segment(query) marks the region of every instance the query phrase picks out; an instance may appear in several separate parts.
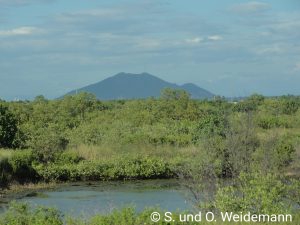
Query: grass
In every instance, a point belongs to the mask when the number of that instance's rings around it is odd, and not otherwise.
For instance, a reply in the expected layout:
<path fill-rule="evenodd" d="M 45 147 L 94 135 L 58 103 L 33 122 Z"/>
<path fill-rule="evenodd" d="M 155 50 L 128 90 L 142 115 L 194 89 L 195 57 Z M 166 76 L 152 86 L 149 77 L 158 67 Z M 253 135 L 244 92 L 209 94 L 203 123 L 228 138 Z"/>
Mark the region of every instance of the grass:
<path fill-rule="evenodd" d="M 88 162 L 96 162 L 99 164 L 110 164 L 118 166 L 118 164 L 124 162 L 137 159 L 152 159 L 155 161 L 159 160 L 170 166 L 175 169 L 176 165 L 189 165 L 196 161 L 202 154 L 202 147 L 198 146 L 178 147 L 166 145 L 161 146 L 147 145 L 142 145 L 102 145 L 98 146 L 86 145 L 80 145 L 75 148 L 68 149 L 67 152 L 74 153 L 81 157 Z"/>
<path fill-rule="evenodd" d="M 67 151 L 72 152 L 77 154 L 86 160 L 93 161 L 109 161 L 113 159 L 118 159 L 124 157 L 137 157 L 141 156 L 148 157 L 155 157 L 163 159 L 169 161 L 171 161 L 177 158 L 181 158 L 183 159 L 187 158 L 192 159 L 195 155 L 199 154 L 200 150 L 199 147 L 194 146 L 186 147 L 177 147 L 165 145 L 166 146 L 141 145 L 123 145 L 121 146 L 117 145 L 113 145 L 102 145 L 98 146 L 88 145 L 79 145 L 78 147 L 72 148 Z"/>
<path fill-rule="evenodd" d="M 10 189 L 24 189 L 17 182 L 24 184 L 38 182 L 54 182 L 81 181 L 92 180 L 90 181 L 111 180 L 144 179 L 176 178 L 176 170 L 177 166 L 187 165 L 192 162 L 201 151 L 201 149 L 196 147 L 188 147 L 182 148 L 169 146 L 131 145 L 120 146 L 118 145 L 107 145 L 95 146 L 82 145 L 67 150 L 62 154 L 58 154 L 54 161 L 46 163 L 41 163 L 35 160 L 35 152 L 28 150 L 0 150 L 0 157 L 7 160 L 0 161 L 0 171 L 4 176 L 0 177 L 0 181 L 4 184 L 2 187 Z"/>
<path fill-rule="evenodd" d="M 13 154 L 12 150 L 6 149 L 0 149 L 0 160 L 4 158 L 7 158 L 11 157 L 12 153 Z"/>

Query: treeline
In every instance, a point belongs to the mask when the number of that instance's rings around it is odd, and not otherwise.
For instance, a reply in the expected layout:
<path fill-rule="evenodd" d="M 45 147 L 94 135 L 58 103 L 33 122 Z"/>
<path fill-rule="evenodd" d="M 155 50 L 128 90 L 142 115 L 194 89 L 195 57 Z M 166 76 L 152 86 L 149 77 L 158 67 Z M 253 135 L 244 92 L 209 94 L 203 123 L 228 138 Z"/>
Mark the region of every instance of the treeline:
<path fill-rule="evenodd" d="M 151 146 L 146 154 L 162 146 L 167 146 L 178 148 L 197 147 L 198 151 L 187 154 L 186 161 L 192 160 L 196 154 L 202 157 L 208 148 L 211 156 L 210 163 L 204 171 L 211 167 L 218 177 L 237 177 L 241 172 L 249 170 L 251 162 L 263 163 L 257 159 L 263 157 L 268 157 L 264 167 L 279 170 L 286 167 L 292 161 L 299 135 L 296 131 L 300 128 L 300 97 L 292 96 L 285 96 L 274 98 L 266 98 L 261 95 L 255 94 L 239 102 L 230 102 L 218 96 L 213 100 L 192 100 L 187 92 L 180 90 L 164 89 L 159 99 L 101 101 L 91 94 L 83 93 L 54 100 L 48 100 L 41 96 L 36 97 L 34 101 L 0 102 L 0 148 L 19 149 L 31 149 L 14 155 L 9 158 L 2 157 L 2 171 L 14 171 L 15 177 L 20 177 L 17 171 L 21 170 L 25 174 L 33 174 L 32 170 L 41 172 L 37 173 L 45 180 L 68 180 L 60 177 L 71 177 L 77 170 L 57 169 L 57 165 L 72 164 L 79 164 L 85 158 L 85 154 L 65 152 L 69 149 L 75 149 L 81 146 L 113 146 L 117 149 L 122 149 L 115 155 L 120 155 L 125 146 Z M 174 173 L 169 173 L 169 167 L 180 165 L 183 160 L 178 153 L 176 162 L 167 163 L 163 168 L 168 168 L 163 176 Z M 141 159 L 137 148 L 134 155 L 130 155 L 132 163 Z M 59 170 L 63 174 L 54 178 L 48 174 L 54 175 Z M 93 161 L 100 161 L 99 155 Z M 102 161 L 98 167 L 105 167 Z M 157 158 L 161 158 L 161 154 L 156 154 Z M 93 178 L 101 175 L 92 174 Z M 82 177 L 82 173 L 74 177 Z"/>
<path fill-rule="evenodd" d="M 251 114 L 256 128 L 268 129 L 277 128 L 300 128 L 299 112 L 300 102 L 300 97 L 290 96 L 285 96 L 277 98 L 266 98 L 260 95 L 253 95 L 243 101 L 234 103 L 219 97 L 210 101 L 204 101 L 192 100 L 185 91 L 166 89 L 159 99 L 150 98 L 145 100 L 120 100 L 104 102 L 96 99 L 93 95 L 84 93 L 55 100 L 48 100 L 41 96 L 36 97 L 34 101 L 0 102 L 0 123 L 1 127 L 0 148 L 30 148 L 46 152 L 65 149 L 69 146 L 74 146 L 82 144 L 97 145 L 114 143 L 127 144 L 143 144 L 184 146 L 197 145 L 203 133 L 213 132 L 218 133 L 224 132 L 226 124 L 230 119 L 234 119 L 242 114 Z"/>
<path fill-rule="evenodd" d="M 34 157 L 24 157 L 44 164 L 59 161 L 57 155 L 63 153 L 67 149 L 73 149 L 83 145 L 90 146 L 133 146 L 171 146 L 175 148 L 195 146 L 201 149 L 211 149 L 210 153 L 214 153 L 214 164 L 218 163 L 218 176 L 231 177 L 239 174 L 240 170 L 249 164 L 249 159 L 263 149 L 271 149 L 268 154 L 269 162 L 274 161 L 272 165 L 281 168 L 289 164 L 295 151 L 295 144 L 300 134 L 296 132 L 300 127 L 300 97 L 292 96 L 284 96 L 276 98 L 265 98 L 264 96 L 255 94 L 240 102 L 229 102 L 222 98 L 218 97 L 213 100 L 192 100 L 187 92 L 180 90 L 164 89 L 159 99 L 102 101 L 98 100 L 91 94 L 83 93 L 54 100 L 48 100 L 41 96 L 36 97 L 34 101 L 0 102 L 0 148 L 19 149 L 30 149 Z M 66 157 L 67 161 L 75 157 L 74 162 L 79 162 L 80 156 L 73 155 Z"/>

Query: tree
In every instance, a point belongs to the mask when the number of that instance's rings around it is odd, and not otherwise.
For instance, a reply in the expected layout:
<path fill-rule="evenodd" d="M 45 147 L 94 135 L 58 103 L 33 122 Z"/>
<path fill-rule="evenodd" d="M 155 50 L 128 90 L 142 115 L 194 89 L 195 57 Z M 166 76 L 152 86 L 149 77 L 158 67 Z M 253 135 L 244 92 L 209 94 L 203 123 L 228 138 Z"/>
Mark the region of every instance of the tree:
<path fill-rule="evenodd" d="M 16 118 L 14 116 L 5 105 L 0 105 L 0 148 L 11 148 L 15 147 L 15 138 L 18 131 L 17 122 Z"/>
<path fill-rule="evenodd" d="M 190 102 L 191 102 L 190 98 L 190 94 L 184 90 L 178 89 L 176 89 L 166 88 L 162 90 L 160 98 L 161 99 L 160 104 L 159 110 L 169 117 L 175 120 L 179 120 L 185 116 L 187 108 L 188 108 Z"/>
<path fill-rule="evenodd" d="M 253 154 L 259 146 L 260 143 L 256 133 L 254 124 L 253 119 L 253 115 L 250 113 L 245 113 L 243 114 L 237 114 L 230 122 L 230 126 L 226 133 L 224 154 L 223 163 L 224 163 L 223 174 L 226 177 L 238 177 L 241 172 L 248 172 L 250 169 L 252 156 Z"/>
<path fill-rule="evenodd" d="M 96 96 L 90 93 L 82 92 L 72 96 L 65 96 L 63 100 L 63 108 L 69 111 L 70 115 L 74 117 L 75 116 L 79 116 L 82 121 L 83 119 L 84 121 L 86 112 L 90 111 L 96 107 L 97 101 Z"/>
<path fill-rule="evenodd" d="M 254 94 L 253 94 L 246 99 L 251 102 L 255 105 L 257 106 L 263 104 L 263 103 L 265 99 L 266 98 L 262 95 L 256 93 Z"/>
<path fill-rule="evenodd" d="M 184 90 L 178 89 L 176 89 L 166 88 L 162 90 L 161 95 L 161 99 L 168 100 L 177 100 L 186 102 L 187 101 L 190 99 L 190 94 Z"/>
<path fill-rule="evenodd" d="M 216 208 L 222 212 L 249 212 L 253 214 L 276 214 L 290 212 L 291 208 L 289 207 L 290 205 L 287 200 L 291 198 L 289 191 L 289 186 L 278 176 L 271 173 L 266 174 L 256 173 L 241 173 L 239 177 L 237 178 L 235 187 L 231 186 L 220 187 L 217 192 L 214 205 L 216 206 Z"/>

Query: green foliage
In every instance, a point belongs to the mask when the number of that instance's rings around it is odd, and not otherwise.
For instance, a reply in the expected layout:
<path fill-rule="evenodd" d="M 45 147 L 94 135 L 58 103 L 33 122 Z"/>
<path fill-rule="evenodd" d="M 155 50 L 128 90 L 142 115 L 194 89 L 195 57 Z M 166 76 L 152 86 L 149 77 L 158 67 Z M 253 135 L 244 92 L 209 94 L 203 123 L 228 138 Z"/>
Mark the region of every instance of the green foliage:
<path fill-rule="evenodd" d="M 63 223 L 62 217 L 60 213 L 55 209 L 42 207 L 38 207 L 34 209 L 28 208 L 30 207 L 26 204 L 22 203 L 18 203 L 12 202 L 8 210 L 4 214 L 0 216 L 0 224 L 3 225 L 58 225 L 62 225 Z"/>
<path fill-rule="evenodd" d="M 0 188 L 2 187 L 6 187 L 11 179 L 12 169 L 8 161 L 8 158 L 6 157 L 0 157 Z"/>
<path fill-rule="evenodd" d="M 183 146 L 196 145 L 200 143 L 203 136 L 220 136 L 224 138 L 228 124 L 228 120 L 237 117 L 239 113 L 252 113 L 257 125 L 265 130 L 279 127 L 288 128 L 300 126 L 300 121 L 297 117 L 295 111 L 300 101 L 296 97 L 274 98 L 266 98 L 256 94 L 236 104 L 228 103 L 224 98 L 216 98 L 211 101 L 201 101 L 190 99 L 189 94 L 181 90 L 166 89 L 162 93 L 161 98 L 157 99 L 151 98 L 144 100 L 129 100 L 102 102 L 98 101 L 92 94 L 82 93 L 72 96 L 67 96 L 58 100 L 48 100 L 39 95 L 33 102 L 15 102 L 7 103 L 10 110 L 18 120 L 20 132 L 24 135 L 18 135 L 20 142 L 26 144 L 21 147 L 29 147 L 36 151 L 44 162 L 53 161 L 53 155 L 58 151 L 62 151 L 67 148 L 83 144 L 90 145 L 99 145 L 112 143 L 129 144 L 145 144 Z M 291 113 L 283 112 L 282 109 L 288 109 Z"/>
<path fill-rule="evenodd" d="M 280 140 L 275 149 L 275 158 L 277 162 L 276 162 L 279 167 L 282 167 L 287 165 L 292 161 L 293 157 L 293 153 L 295 153 L 295 148 L 290 140 L 285 137 L 285 139 Z"/>
<path fill-rule="evenodd" d="M 296 99 L 285 97 L 283 97 L 280 103 L 281 108 L 281 112 L 284 114 L 291 115 L 297 112 L 298 108 L 299 108 L 300 104 Z"/>
<path fill-rule="evenodd" d="M 48 180 L 124 179 L 142 179 L 166 177 L 173 177 L 178 165 L 188 168 L 198 159 L 199 163 L 198 170 L 200 175 L 205 177 L 206 173 L 213 177 L 234 178 L 238 177 L 241 172 L 246 172 L 255 167 L 259 170 L 285 172 L 290 163 L 297 164 L 293 156 L 295 149 L 295 140 L 282 143 L 275 142 L 267 148 L 264 142 L 271 132 L 279 131 L 277 139 L 281 140 L 287 130 L 294 134 L 300 127 L 299 111 L 297 107 L 300 102 L 299 97 L 289 96 L 278 98 L 267 98 L 256 94 L 235 104 L 227 102 L 225 98 L 217 97 L 213 100 L 193 100 L 186 92 L 179 90 L 165 89 L 159 99 L 152 98 L 141 100 L 125 100 L 102 102 L 98 101 L 92 94 L 82 93 L 72 96 L 66 96 L 61 99 L 48 100 L 39 95 L 34 101 L 4 102 L 5 114 L 13 118 L 18 130 L 13 141 L 21 140 L 22 146 L 31 149 L 35 159 L 25 156 L 22 162 L 18 156 L 16 161 L 7 160 L 11 171 L 6 169 L 2 176 L 3 181 L 8 181 L 29 175 L 28 181 L 33 178 L 34 171 L 39 174 L 38 178 Z M 106 158 L 99 153 L 84 159 L 80 158 L 89 153 L 77 155 L 69 152 L 81 146 L 100 148 L 107 145 L 111 153 L 106 152 Z M 128 147 L 114 151 L 115 145 L 122 146 L 132 146 L 134 153 L 129 154 L 128 158 L 122 158 L 126 153 L 133 151 Z M 172 154 L 164 151 L 166 146 L 177 150 Z M 138 149 L 142 146 L 152 146 L 148 150 L 144 151 Z M 264 170 L 262 165 L 269 167 Z M 151 152 L 155 147 L 155 154 Z M 163 162 L 156 161 L 160 158 Z M 176 166 L 171 163 L 176 161 Z"/>
<path fill-rule="evenodd" d="M 86 113 L 98 107 L 96 107 L 97 102 L 96 98 L 93 94 L 82 92 L 79 93 L 79 94 L 72 96 L 67 96 L 64 98 L 62 103 L 64 106 L 68 111 L 70 115 L 75 116 L 79 116 L 81 120 L 84 120 L 85 118 Z"/>
<path fill-rule="evenodd" d="M 55 163 L 48 165 L 37 165 L 35 168 L 37 172 L 42 179 L 46 181 L 62 181 L 97 180 L 95 181 L 104 180 L 144 179 L 150 179 L 169 178 L 174 177 L 170 165 L 162 160 L 157 159 L 153 158 L 138 158 L 128 159 L 119 159 L 115 161 L 111 162 L 103 162 L 99 161 L 91 162 L 83 161 L 77 164 L 72 163 L 70 164 L 59 164 Z"/>
<path fill-rule="evenodd" d="M 122 209 L 113 211 L 108 214 L 100 214 L 87 219 L 82 219 L 78 217 L 63 215 L 55 209 L 51 208 L 41 207 L 33 208 L 23 203 L 12 203 L 9 208 L 8 211 L 0 215 L 0 225 L 60 225 L 64 224 L 69 225 L 139 225 L 143 224 L 152 225 L 178 225 L 182 224 L 193 225 L 199 224 L 199 222 L 180 222 L 180 214 L 186 214 L 189 212 L 172 212 L 172 217 L 175 221 L 169 222 L 163 220 L 168 218 L 164 216 L 165 211 L 155 208 L 149 208 L 145 209 L 141 212 L 137 212 L 133 207 L 126 207 Z M 200 223 L 204 225 L 213 224 L 218 224 L 229 225 L 233 222 L 220 222 L 221 218 L 215 217 L 219 221 L 216 223 L 203 220 Z M 152 212 L 157 212 L 161 215 L 161 219 L 157 222 L 151 222 L 150 216 Z M 266 225 L 270 224 L 274 224 L 274 222 L 267 223 L 267 222 L 262 223 L 258 222 L 241 222 L 240 225 L 258 225 L 262 224 Z M 295 213 L 293 219 L 293 224 L 299 224 L 299 213 Z M 279 224 L 291 224 L 289 222 Z"/>
<path fill-rule="evenodd" d="M 265 99 L 264 96 L 258 94 L 254 94 L 242 101 L 237 103 L 234 107 L 234 111 L 239 112 L 250 112 L 255 111 L 257 110 L 259 106 L 263 104 Z"/>
<path fill-rule="evenodd" d="M 16 141 L 17 131 L 18 133 L 17 121 L 15 117 L 9 110 L 7 107 L 1 104 L 0 105 L 0 148 L 12 148 L 17 147 L 16 144 L 17 144 Z"/>
<path fill-rule="evenodd" d="M 38 157 L 40 161 L 45 162 L 50 162 L 54 160 L 56 154 L 65 150 L 68 144 L 68 141 L 64 135 L 62 131 L 60 131 L 58 126 L 56 125 L 51 124 L 47 127 L 40 128 L 34 131 L 34 135 L 28 143 L 29 145 L 33 150 L 35 155 Z"/>
<path fill-rule="evenodd" d="M 199 121 L 197 128 L 198 134 L 199 134 L 205 137 L 218 136 L 225 137 L 225 133 L 228 126 L 228 120 L 225 115 L 219 112 L 209 112 L 209 113 L 200 118 Z"/>
<path fill-rule="evenodd" d="M 59 153 L 55 155 L 54 162 L 58 164 L 76 164 L 83 160 L 84 159 L 75 152 L 65 151 L 66 152 Z"/>
<path fill-rule="evenodd" d="M 259 147 L 260 143 L 255 130 L 252 114 L 247 113 L 245 114 L 239 114 L 235 119 L 230 122 L 230 128 L 226 131 L 225 143 L 223 152 L 223 157 L 222 161 L 223 165 L 223 176 L 228 177 L 238 177 L 241 172 L 246 172 L 250 170 L 252 156 L 258 147 Z"/>
<path fill-rule="evenodd" d="M 16 150 L 7 156 L 1 156 L 1 153 L 0 156 L 0 178 L 1 184 L 0 186 L 6 186 L 9 182 L 13 180 L 16 181 L 23 183 L 29 181 L 36 181 L 38 178 L 36 171 L 34 170 L 32 165 L 36 159 L 31 150 Z M 7 151 L 9 150 L 4 150 Z"/>
<path fill-rule="evenodd" d="M 288 192 L 288 186 L 283 183 L 276 175 L 271 174 L 251 173 L 249 174 L 241 173 L 235 187 L 233 186 L 221 187 L 218 191 L 216 197 L 215 205 L 217 209 L 223 212 L 250 212 L 254 214 L 274 214 L 285 213 L 290 211 L 290 209 L 287 205 L 286 200 Z"/>
<path fill-rule="evenodd" d="M 32 166 L 34 159 L 35 161 L 35 157 L 32 152 L 33 151 L 27 150 L 21 150 L 15 152 L 12 155 L 8 160 L 9 165 L 12 169 L 12 178 L 21 182 L 28 181 L 34 181 L 37 179 L 37 175 L 35 171 Z"/>
<path fill-rule="evenodd" d="M 252 156 L 252 160 L 251 165 L 253 170 L 264 173 L 275 173 L 282 174 L 290 164 L 292 161 L 297 162 L 296 158 L 294 142 L 292 138 L 286 135 L 281 137 L 277 135 L 271 136 L 271 135 L 265 139 L 267 140 L 262 141 L 260 146 L 255 152 Z"/>
<path fill-rule="evenodd" d="M 263 104 L 265 100 L 265 97 L 263 95 L 259 94 L 255 93 L 257 94 L 253 94 L 246 99 L 254 104 L 252 105 L 254 105 L 258 106 Z"/>
<path fill-rule="evenodd" d="M 290 186 L 289 184 L 288 189 L 289 194 L 288 196 L 290 201 L 296 203 L 294 204 L 300 205 L 300 180 L 294 179 L 293 178 L 290 182 Z"/>
<path fill-rule="evenodd" d="M 237 112 L 247 112 L 245 113 L 249 112 L 254 111 L 257 109 L 257 105 L 255 105 L 250 101 L 245 100 L 245 101 L 238 102 L 234 107 L 233 110 Z"/>
<path fill-rule="evenodd" d="M 132 208 L 124 208 L 123 210 L 119 211 L 116 210 L 111 213 L 111 214 L 107 216 L 101 215 L 95 217 L 91 219 L 90 223 L 91 225 L 117 224 L 125 224 L 132 225 L 137 224 L 137 216 L 134 209 Z"/>
<path fill-rule="evenodd" d="M 257 122 L 258 126 L 264 129 L 281 128 L 289 128 L 293 127 L 294 123 L 290 118 L 286 117 L 283 115 L 277 116 L 279 115 L 265 115 L 257 117 Z"/>
<path fill-rule="evenodd" d="M 299 112 L 300 98 L 292 96 L 276 98 L 267 98 L 256 94 L 235 104 L 227 102 L 224 98 L 217 97 L 211 101 L 192 100 L 186 91 L 165 89 L 159 99 L 150 98 L 145 100 L 127 100 L 100 102 L 92 95 L 84 93 L 55 100 L 48 100 L 39 95 L 33 102 L 0 102 L 0 147 L 17 148 L 28 148 L 33 150 L 19 150 L 0 155 L 0 185 L 5 186 L 14 181 L 24 182 L 37 180 L 50 181 L 66 181 L 147 179 L 180 177 L 185 185 L 193 192 L 197 205 L 207 189 L 216 194 L 206 200 L 212 200 L 215 196 L 214 206 L 221 211 L 249 211 L 255 213 L 283 213 L 290 209 L 289 203 L 299 203 L 299 182 L 287 180 L 285 176 L 277 176 L 287 174 L 290 165 L 300 168 L 297 158 L 300 122 Z M 0 219 L 0 224 L 62 224 L 62 218 L 57 211 L 43 208 L 31 209 L 24 205 L 14 205 Z M 151 224 L 147 210 L 139 214 L 130 208 L 107 215 L 99 215 L 88 221 L 70 221 L 65 223 L 76 224 Z M 228 178 L 233 186 L 216 186 L 219 180 Z"/>
<path fill-rule="evenodd" d="M 176 89 L 166 88 L 162 90 L 161 95 L 161 99 L 169 101 L 176 100 L 185 102 L 189 100 L 190 98 L 190 94 L 184 90 Z"/>

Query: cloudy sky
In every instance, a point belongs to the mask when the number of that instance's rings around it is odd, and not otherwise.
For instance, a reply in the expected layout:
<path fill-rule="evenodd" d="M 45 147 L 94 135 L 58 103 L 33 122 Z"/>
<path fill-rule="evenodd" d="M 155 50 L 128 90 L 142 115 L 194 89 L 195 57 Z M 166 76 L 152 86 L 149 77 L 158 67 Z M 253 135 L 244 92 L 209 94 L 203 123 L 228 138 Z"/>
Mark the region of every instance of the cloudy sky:
<path fill-rule="evenodd" d="M 260 1 L 226 0 L 83 0 L 0 0 L 0 98 L 9 100 L 14 98 L 31 99 L 35 96 L 42 94 L 49 98 L 55 98 L 69 91 L 101 80 L 122 71 L 134 73 L 148 72 L 168 81 L 179 84 L 192 82 L 219 95 L 230 96 L 243 96 L 256 92 L 266 95 L 300 94 L 300 0 L 268 0 Z"/>

